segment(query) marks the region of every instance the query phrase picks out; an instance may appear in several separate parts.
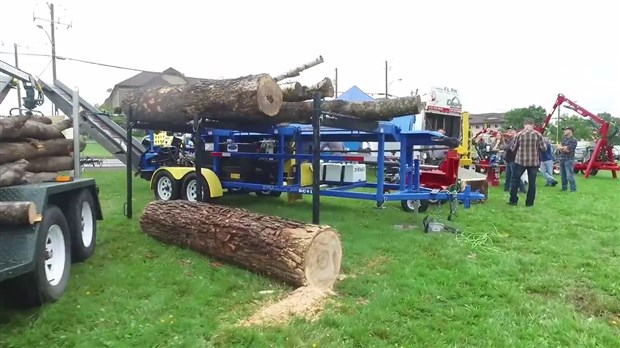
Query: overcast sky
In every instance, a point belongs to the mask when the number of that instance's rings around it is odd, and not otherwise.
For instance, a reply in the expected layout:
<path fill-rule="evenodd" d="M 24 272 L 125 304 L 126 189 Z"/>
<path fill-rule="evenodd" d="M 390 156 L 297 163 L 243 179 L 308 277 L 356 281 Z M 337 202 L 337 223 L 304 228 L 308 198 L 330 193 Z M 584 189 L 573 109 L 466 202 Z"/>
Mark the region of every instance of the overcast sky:
<path fill-rule="evenodd" d="M 191 77 L 220 78 L 265 72 L 275 75 L 322 55 L 326 62 L 305 72 L 298 80 L 305 83 L 317 82 L 325 76 L 334 77 L 334 69 L 338 68 L 338 90 L 342 92 L 355 84 L 368 93 L 382 93 L 385 88 L 384 60 L 389 62 L 389 93 L 405 97 L 418 88 L 422 95 L 433 85 L 459 89 L 464 109 L 473 113 L 500 112 L 533 104 L 540 105 L 549 111 L 558 93 L 563 93 L 594 113 L 606 111 L 620 117 L 620 1 L 567 1 L 486 1 L 470 0 L 398 1 L 384 0 L 376 2 L 314 0 L 302 2 L 268 0 L 258 1 L 200 1 L 56 0 L 56 18 L 72 27 L 58 25 L 56 31 L 57 55 L 157 72 L 172 67 Z M 47 34 L 36 26 L 40 23 L 49 32 L 49 23 L 32 17 L 50 18 L 45 0 L 0 0 L 3 15 L 0 24 L 0 52 L 12 52 L 14 42 L 22 53 L 50 53 L 51 47 Z M 79 86 L 82 97 L 94 104 L 103 102 L 115 84 L 138 73 L 75 62 L 57 60 L 57 78 L 69 86 Z M 52 77 L 50 58 L 22 56 L 19 61 L 21 68 L 51 83 Z M 12 91 L 0 108 L 2 113 L 16 105 L 16 92 Z M 0 59 L 13 64 L 13 55 L 0 54 Z M 43 112 L 49 112 L 51 103 L 47 102 Z"/>

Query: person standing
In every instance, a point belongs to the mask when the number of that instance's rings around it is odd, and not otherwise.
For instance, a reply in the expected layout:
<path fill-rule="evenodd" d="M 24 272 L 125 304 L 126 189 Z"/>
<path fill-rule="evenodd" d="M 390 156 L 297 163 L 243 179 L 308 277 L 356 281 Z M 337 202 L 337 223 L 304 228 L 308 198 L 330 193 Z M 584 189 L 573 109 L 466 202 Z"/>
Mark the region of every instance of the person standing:
<path fill-rule="evenodd" d="M 553 167 L 554 159 L 553 150 L 550 143 L 549 139 L 545 137 L 544 142 L 546 148 L 544 152 L 541 153 L 541 158 L 540 171 L 542 175 L 546 180 L 545 186 L 556 186 L 558 182 L 554 179 L 553 174 Z"/>
<path fill-rule="evenodd" d="M 504 151 L 504 160 L 506 164 L 505 180 L 504 185 L 504 191 L 509 193 L 511 187 L 513 174 L 515 171 L 515 158 L 516 154 L 512 149 L 512 145 L 516 139 L 516 132 L 514 128 L 510 127 L 507 131 L 506 136 L 507 140 L 506 145 Z M 519 179 L 519 191 L 525 194 L 525 186 L 523 182 Z"/>
<path fill-rule="evenodd" d="M 561 144 L 558 148 L 560 152 L 560 169 L 562 186 L 561 187 L 561 191 L 566 191 L 570 183 L 570 192 L 576 192 L 576 183 L 574 177 L 574 162 L 575 150 L 577 146 L 577 140 L 573 136 L 573 127 L 567 127 L 563 129 L 564 133 L 564 137 L 561 142 Z"/>
<path fill-rule="evenodd" d="M 510 194 L 509 205 L 517 205 L 518 202 L 517 191 L 520 179 L 524 172 L 527 172 L 528 182 L 528 187 L 525 203 L 526 207 L 533 207 L 536 193 L 536 177 L 540 163 L 540 155 L 546 148 L 541 134 L 534 129 L 534 122 L 531 118 L 524 121 L 524 129 L 517 134 L 514 141 L 511 145 L 511 150 L 515 152 L 515 167 L 512 176 L 512 182 L 510 190 Z"/>

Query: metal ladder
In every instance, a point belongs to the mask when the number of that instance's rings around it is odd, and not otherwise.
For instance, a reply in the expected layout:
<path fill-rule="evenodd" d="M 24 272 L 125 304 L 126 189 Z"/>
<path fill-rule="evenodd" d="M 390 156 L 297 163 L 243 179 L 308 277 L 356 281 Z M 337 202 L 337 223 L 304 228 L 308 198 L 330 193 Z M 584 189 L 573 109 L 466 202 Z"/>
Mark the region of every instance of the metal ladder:
<path fill-rule="evenodd" d="M 86 101 L 82 97 L 78 97 L 80 106 L 83 110 L 81 120 L 84 125 L 80 127 L 93 139 L 126 165 L 127 160 L 126 155 L 127 147 L 126 140 L 126 130 L 117 124 L 107 115 Z M 39 82 L 46 97 L 51 101 L 66 115 L 71 117 L 73 108 L 72 98 L 73 92 L 70 88 L 57 79 L 53 86 L 39 80 Z M 131 146 L 132 164 L 132 169 L 138 171 L 140 158 L 146 149 L 140 142 L 132 138 Z"/>

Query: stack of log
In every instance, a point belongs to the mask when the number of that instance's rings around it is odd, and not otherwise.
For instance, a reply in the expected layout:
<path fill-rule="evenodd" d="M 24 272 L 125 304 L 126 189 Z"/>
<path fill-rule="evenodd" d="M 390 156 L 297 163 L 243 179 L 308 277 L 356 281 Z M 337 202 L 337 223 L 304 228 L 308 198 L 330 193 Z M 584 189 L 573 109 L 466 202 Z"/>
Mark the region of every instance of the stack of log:
<path fill-rule="evenodd" d="M 327 77 L 315 84 L 307 86 L 295 81 L 285 82 L 291 77 L 298 76 L 300 71 L 323 62 L 321 57 L 313 63 L 303 65 L 284 74 L 274 77 L 264 73 L 229 79 L 202 79 L 194 83 L 134 90 L 128 93 L 123 100 L 121 110 L 127 115 L 131 109 L 133 120 L 168 125 L 185 124 L 191 121 L 197 116 L 219 121 L 229 121 L 247 124 L 280 124 L 295 123 L 310 124 L 314 109 L 312 100 L 317 92 L 323 98 L 334 98 L 335 92 L 331 79 Z M 413 96 L 391 99 L 381 99 L 359 102 L 349 102 L 341 100 L 323 100 L 322 112 L 344 115 L 367 121 L 388 121 L 396 117 L 417 114 L 424 108 L 420 96 Z"/>
<path fill-rule="evenodd" d="M 51 119 L 43 116 L 25 115 L 0 117 L 0 187 L 25 184 L 37 183 L 54 180 L 59 172 L 73 169 L 73 140 L 65 138 L 62 132 L 67 129 L 72 127 L 72 120 L 66 119 L 53 124 Z M 81 142 L 80 151 L 84 149 L 85 144 Z"/>

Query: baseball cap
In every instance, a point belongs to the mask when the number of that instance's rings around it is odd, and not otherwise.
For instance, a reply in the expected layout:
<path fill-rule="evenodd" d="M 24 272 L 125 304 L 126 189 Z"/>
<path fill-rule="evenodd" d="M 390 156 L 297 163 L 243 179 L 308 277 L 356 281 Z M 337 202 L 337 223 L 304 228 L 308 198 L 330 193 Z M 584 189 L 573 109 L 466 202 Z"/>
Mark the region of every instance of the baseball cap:
<path fill-rule="evenodd" d="M 562 130 L 569 130 L 574 131 L 573 127 L 563 127 Z"/>

